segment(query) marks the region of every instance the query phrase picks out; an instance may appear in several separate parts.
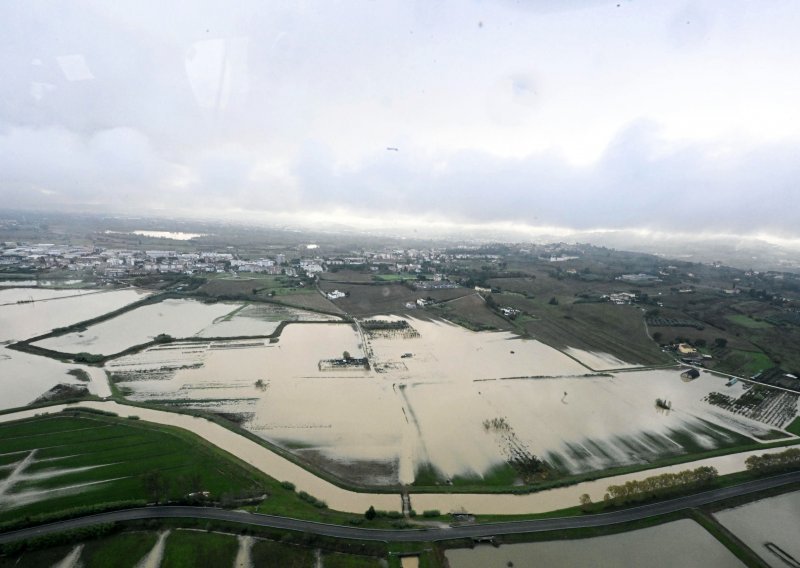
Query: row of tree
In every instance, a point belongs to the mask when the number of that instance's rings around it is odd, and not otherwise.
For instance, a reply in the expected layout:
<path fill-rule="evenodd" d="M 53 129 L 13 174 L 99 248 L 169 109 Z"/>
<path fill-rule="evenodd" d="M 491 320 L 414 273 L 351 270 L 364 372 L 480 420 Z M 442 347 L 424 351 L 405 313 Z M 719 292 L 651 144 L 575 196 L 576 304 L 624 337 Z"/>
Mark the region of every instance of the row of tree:
<path fill-rule="evenodd" d="M 681 471 L 676 473 L 666 473 L 645 478 L 641 480 L 632 480 L 620 485 L 610 485 L 604 497 L 604 504 L 618 506 L 663 497 L 688 490 L 706 487 L 713 484 L 718 479 L 718 472 L 715 467 L 704 466 L 694 469 Z M 587 493 L 580 497 L 580 504 L 585 510 L 591 506 L 591 500 Z"/>
<path fill-rule="evenodd" d="M 800 448 L 789 448 L 783 452 L 750 456 L 746 459 L 745 464 L 748 471 L 757 474 L 769 473 L 779 471 L 791 470 L 800 468 Z"/>

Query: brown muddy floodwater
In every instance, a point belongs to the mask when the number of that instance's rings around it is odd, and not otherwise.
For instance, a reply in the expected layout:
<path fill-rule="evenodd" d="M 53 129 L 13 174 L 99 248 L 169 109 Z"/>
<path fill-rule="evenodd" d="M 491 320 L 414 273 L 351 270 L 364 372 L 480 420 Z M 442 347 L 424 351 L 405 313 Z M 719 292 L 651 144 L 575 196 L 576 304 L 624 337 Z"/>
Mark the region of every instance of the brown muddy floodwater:
<path fill-rule="evenodd" d="M 718 541 L 695 522 L 690 520 L 681 520 L 654 527 L 607 536 L 586 539 L 504 545 L 497 548 L 487 545 L 480 545 L 473 549 L 456 549 L 446 551 L 446 557 L 451 568 L 547 567 L 564 566 L 572 567 L 657 568 L 730 568 L 744 565 Z"/>
<path fill-rule="evenodd" d="M 2 347 L 0 347 L 0 409 L 5 409 L 26 406 L 59 383 L 80 385 L 85 384 L 91 393 L 105 398 L 111 394 L 105 373 L 102 369 L 75 364 L 68 364 L 48 358 L 40 357 Z M 67 372 L 73 369 L 82 369 L 90 375 L 90 382 L 84 383 Z"/>
<path fill-rule="evenodd" d="M 63 290 L 10 288 L 0 290 L 0 343 L 22 340 L 49 332 L 54 328 L 68 325 L 98 316 L 141 299 L 145 294 L 134 289 L 105 291 L 89 290 Z M 87 385 L 92 393 L 101 396 L 109 396 L 110 392 L 104 372 L 100 369 L 65 363 L 0 347 L 0 410 L 27 405 L 59 383 L 82 384 L 67 371 L 78 368 L 88 371 L 92 380 Z"/>
<path fill-rule="evenodd" d="M 43 340 L 35 344 L 45 348 L 68 353 L 86 352 L 106 355 L 120 352 L 131 346 L 147 342 L 160 334 L 165 334 L 175 337 L 191 337 L 213 323 L 215 319 L 226 315 L 235 310 L 238 306 L 224 303 L 207 304 L 192 300 L 181 300 L 169 299 L 162 302 L 143 306 L 92 326 L 85 330 Z"/>
<path fill-rule="evenodd" d="M 46 333 L 57 327 L 62 327 L 99 316 L 134 302 L 146 296 L 146 293 L 133 289 L 105 291 L 87 290 L 12 289 L 0 290 L 0 342 L 10 340 L 19 341 Z"/>
<path fill-rule="evenodd" d="M 794 492 L 761 500 L 734 508 L 721 511 L 714 514 L 717 520 L 754 551 L 772 567 L 781 568 L 792 564 L 783 560 L 788 556 L 795 560 L 795 565 L 800 565 L 800 492 Z"/>
<path fill-rule="evenodd" d="M 206 419 L 156 410 L 121 405 L 113 402 L 101 402 L 85 401 L 72 406 L 96 408 L 114 412 L 124 417 L 131 416 L 139 416 L 141 420 L 183 428 L 196 434 L 278 480 L 289 480 L 295 484 L 298 491 L 303 490 L 316 497 L 325 500 L 330 508 L 342 511 L 365 512 L 372 504 L 376 509 L 389 510 L 401 510 L 400 495 L 359 493 L 342 489 L 310 473 L 304 469 L 258 444 Z M 68 407 L 66 404 L 42 409 L 25 410 L 11 414 L 0 415 L 0 422 L 34 416 L 38 414 L 56 413 Z"/>
<path fill-rule="evenodd" d="M 318 477 L 266 448 L 208 420 L 169 412 L 122 405 L 114 402 L 85 401 L 71 405 L 59 405 L 51 407 L 18 411 L 0 416 L 0 422 L 30 418 L 40 414 L 57 413 L 70 406 L 90 407 L 117 413 L 122 417 L 139 416 L 142 420 L 184 428 L 198 435 L 276 479 L 293 481 L 296 487 L 326 501 L 331 508 L 342 511 L 360 513 L 366 511 L 371 505 L 384 510 L 401 510 L 400 495 L 380 493 L 355 492 L 342 489 Z M 467 512 L 475 514 L 517 514 L 546 512 L 576 505 L 580 494 L 589 493 L 595 501 L 601 498 L 607 486 L 662 473 L 678 471 L 689 466 L 684 464 L 598 480 L 522 496 L 489 494 L 411 494 L 412 508 L 419 511 L 435 509 L 445 512 Z M 692 463 L 691 467 L 710 465 L 718 468 L 721 474 L 744 470 L 745 458 L 755 454 L 784 451 L 782 447 L 702 460 Z"/>
<path fill-rule="evenodd" d="M 567 354 L 577 359 L 583 364 L 593 369 L 598 370 L 618 369 L 639 367 L 640 365 L 628 363 L 609 354 L 600 352 L 588 351 L 570 347 L 564 350 Z"/>
<path fill-rule="evenodd" d="M 132 389 L 132 400 L 159 400 L 238 416 L 244 427 L 351 481 L 371 485 L 411 483 L 421 467 L 431 463 L 445 480 L 457 476 L 478 477 L 513 458 L 537 455 L 570 474 L 644 462 L 701 448 L 711 449 L 732 442 L 731 430 L 747 436 L 769 430 L 763 424 L 719 411 L 701 400 L 710 392 L 730 390 L 725 380 L 706 374 L 686 384 L 677 370 L 646 370 L 600 375 L 544 344 L 503 333 L 475 333 L 449 323 L 409 320 L 417 334 L 366 337 L 349 324 L 310 323 L 286 326 L 277 344 L 264 340 L 173 344 L 110 362 L 107 369 L 119 376 L 120 386 Z M 330 368 L 323 361 L 341 357 L 345 351 L 355 358 L 369 354 L 371 369 L 358 367 Z M 665 413 L 655 407 L 656 397 L 670 400 L 674 410 Z"/>

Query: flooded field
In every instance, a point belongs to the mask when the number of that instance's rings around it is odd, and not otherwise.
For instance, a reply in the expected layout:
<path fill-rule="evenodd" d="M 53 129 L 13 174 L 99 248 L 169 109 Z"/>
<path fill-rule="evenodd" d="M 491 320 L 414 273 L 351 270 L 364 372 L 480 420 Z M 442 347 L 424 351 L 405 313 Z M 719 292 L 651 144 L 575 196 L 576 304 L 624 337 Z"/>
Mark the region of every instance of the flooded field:
<path fill-rule="evenodd" d="M 582 350 L 572 347 L 565 349 L 565 353 L 573 357 L 590 368 L 596 370 L 603 370 L 629 368 L 639 367 L 640 365 L 628 363 L 611 355 L 606 353 Z"/>
<path fill-rule="evenodd" d="M 33 301 L 58 299 L 87 294 L 93 294 L 98 292 L 94 290 L 87 289 L 83 290 L 77 289 L 71 290 L 40 288 L 36 288 L 14 287 L 15 288 L 4 288 L 0 289 L 0 306 L 5 306 L 29 303 Z"/>
<path fill-rule="evenodd" d="M 104 291 L 88 290 L 61 290 L 12 288 L 0 290 L 0 341 L 21 340 L 46 333 L 57 327 L 61 327 L 96 317 L 134 302 L 144 297 L 146 293 L 133 289 Z"/>
<path fill-rule="evenodd" d="M 268 335 L 273 333 L 281 322 L 310 321 L 322 322 L 329 321 L 339 321 L 336 317 L 304 310 L 272 304 L 241 304 L 230 313 L 217 319 L 209 326 L 201 330 L 197 335 L 201 337 L 217 338 L 226 337 Z"/>
<path fill-rule="evenodd" d="M 149 341 L 159 334 L 167 334 L 174 337 L 189 337 L 212 325 L 216 319 L 225 316 L 235 310 L 238 306 L 224 303 L 206 304 L 192 300 L 169 299 L 159 303 L 142 306 L 112 319 L 94 325 L 84 331 L 76 332 L 40 341 L 36 345 L 58 351 L 70 353 L 87 352 L 99 354 L 111 354 L 119 352 L 131 346 Z"/>
<path fill-rule="evenodd" d="M 0 287 L 51 287 L 74 286 L 83 283 L 83 280 L 77 279 L 71 279 L 67 280 L 0 280 Z"/>
<path fill-rule="evenodd" d="M 75 385 L 87 385 L 91 392 L 95 392 L 94 385 L 83 382 L 68 373 L 71 369 L 84 368 L 79 365 L 62 363 L 58 361 L 0 347 L 0 398 L 0 410 L 28 405 L 56 385 L 63 383 Z M 104 396 L 101 392 L 95 393 Z"/>
<path fill-rule="evenodd" d="M 538 567 L 564 566 L 579 567 L 612 566 L 638 568 L 642 566 L 653 568 L 691 567 L 706 568 L 724 568 L 744 566 L 733 554 L 695 522 L 690 520 L 682 520 L 654 527 L 614 535 L 576 540 L 504 545 L 497 548 L 485 545 L 470 549 L 447 550 L 446 557 L 451 568 Z"/>
<path fill-rule="evenodd" d="M 101 369 L 95 369 L 90 372 L 91 382 L 83 382 L 68 373 L 72 369 L 82 369 L 89 372 L 88 368 L 73 364 L 66 364 L 47 358 L 34 356 L 7 348 L 1 345 L 49 332 L 52 328 L 67 325 L 100 315 L 138 300 L 143 294 L 135 290 L 98 291 L 94 290 L 62 290 L 10 288 L 0 290 L 0 393 L 0 410 L 28 405 L 58 384 L 85 385 L 91 393 L 106 396 L 110 394 Z"/>
<path fill-rule="evenodd" d="M 504 333 L 477 333 L 443 322 L 410 320 L 409 327 L 377 331 L 347 324 L 307 324 L 287 326 L 276 344 L 266 340 L 212 341 L 201 343 L 174 343 L 110 362 L 106 367 L 132 400 L 152 400 L 218 412 L 242 424 L 245 428 L 348 480 L 373 485 L 412 483 L 423 470 L 436 472 L 432 483 L 479 481 L 503 468 L 507 477 L 526 479 L 531 465 L 543 459 L 553 476 L 578 473 L 624 465 L 647 463 L 661 457 L 690 453 L 753 441 L 747 436 L 770 431 L 764 424 L 720 411 L 701 400 L 711 391 L 725 388 L 725 380 L 706 374 L 688 383 L 681 380 L 678 370 L 636 371 L 602 375 L 590 371 L 567 356 L 543 344 Z M 367 356 L 371 365 L 331 366 L 329 362 L 346 354 L 354 361 Z M 656 407 L 657 397 L 669 401 L 671 411 Z"/>
<path fill-rule="evenodd" d="M 326 501 L 330 508 L 341 511 L 364 513 L 371 505 L 380 510 L 401 510 L 401 500 L 399 494 L 383 494 L 357 493 L 340 488 L 322 479 L 251 440 L 247 439 L 224 427 L 202 418 L 145 408 L 125 406 L 112 402 L 101 402 L 87 401 L 79 403 L 80 407 L 95 408 L 116 413 L 121 417 L 138 416 L 141 420 L 183 428 L 205 439 L 272 477 L 279 480 L 289 480 L 296 485 L 298 491 L 302 490 Z M 0 422 L 4 422 L 32 417 L 36 415 L 61 412 L 67 405 L 57 405 L 43 409 L 35 409 L 23 410 L 12 414 L 0 415 Z"/>
<path fill-rule="evenodd" d="M 87 352 L 101 354 L 117 353 L 131 346 L 150 341 L 159 334 L 166 334 L 176 338 L 199 337 L 226 337 L 268 335 L 274 332 L 281 321 L 325 321 L 334 318 L 312 312 L 272 305 L 254 305 L 238 303 L 205 303 L 193 300 L 167 299 L 159 303 L 143 306 L 114 318 L 94 325 L 86 330 L 40 341 L 37 345 L 58 351 L 70 353 Z"/>
<path fill-rule="evenodd" d="M 765 499 L 734 508 L 714 513 L 716 519 L 732 532 L 771 566 L 778 568 L 800 565 L 800 542 L 797 537 L 800 524 L 800 492 L 795 492 Z"/>
<path fill-rule="evenodd" d="M 298 488 L 326 501 L 331 508 L 342 511 L 361 513 L 371 505 L 377 509 L 400 510 L 400 494 L 355 492 L 342 489 L 318 477 L 266 448 L 219 425 L 201 418 L 145 408 L 125 406 L 114 402 L 85 401 L 77 405 L 113 412 L 123 417 L 136 416 L 145 421 L 174 426 L 191 431 L 276 479 L 289 480 L 296 484 Z M 684 464 L 592 481 L 525 495 L 434 493 L 412 495 L 412 505 L 416 510 L 437 509 L 448 512 L 469 512 L 475 514 L 517 514 L 546 512 L 573 506 L 578 502 L 578 496 L 586 492 L 595 500 L 601 500 L 607 486 L 662 473 L 673 473 L 686 468 Z M 700 460 L 692 463 L 692 467 L 714 466 L 723 474 L 744 470 L 744 461 L 751 455 L 783 451 L 782 447 Z M 0 423 L 28 418 L 42 414 L 61 412 L 68 405 L 57 405 L 43 409 L 20 410 L 11 414 L 0 415 Z"/>

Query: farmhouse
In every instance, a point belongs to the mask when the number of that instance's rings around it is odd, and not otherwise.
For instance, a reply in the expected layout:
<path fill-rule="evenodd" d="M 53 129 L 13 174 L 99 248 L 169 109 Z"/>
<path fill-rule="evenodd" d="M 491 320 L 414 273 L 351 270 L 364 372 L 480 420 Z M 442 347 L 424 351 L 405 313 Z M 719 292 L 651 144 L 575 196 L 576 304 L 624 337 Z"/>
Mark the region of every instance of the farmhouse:
<path fill-rule="evenodd" d="M 681 374 L 682 379 L 687 379 L 692 380 L 697 378 L 701 375 L 700 374 L 698 370 L 693 368 L 690 368 Z"/>

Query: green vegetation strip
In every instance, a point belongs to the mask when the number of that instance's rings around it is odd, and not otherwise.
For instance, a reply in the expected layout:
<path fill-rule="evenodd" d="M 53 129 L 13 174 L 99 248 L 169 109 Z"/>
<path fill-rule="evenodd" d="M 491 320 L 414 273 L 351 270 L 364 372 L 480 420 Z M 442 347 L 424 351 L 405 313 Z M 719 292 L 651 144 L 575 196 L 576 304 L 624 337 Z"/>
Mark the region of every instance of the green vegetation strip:
<path fill-rule="evenodd" d="M 9 488 L 6 497 L 10 503 L 18 490 L 34 490 L 57 489 L 66 485 L 99 482 L 79 492 L 49 495 L 43 500 L 3 509 L 0 513 L 0 530 L 8 530 L 115 509 L 136 507 L 151 502 L 244 506 L 255 498 L 259 512 L 339 524 L 363 521 L 363 517 L 320 508 L 319 500 L 309 495 L 301 495 L 196 435 L 180 428 L 156 425 L 144 421 L 124 419 L 100 413 L 71 410 L 63 414 L 0 424 L 0 453 L 20 452 L 20 460 L 35 450 L 33 462 L 28 466 L 29 472 L 76 468 L 56 476 L 24 481 Z M 378 525 L 390 526 L 389 520 Z M 56 461 L 38 461 L 52 458 Z"/>

